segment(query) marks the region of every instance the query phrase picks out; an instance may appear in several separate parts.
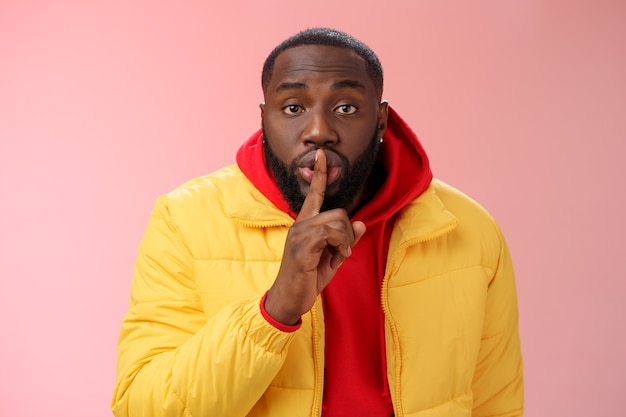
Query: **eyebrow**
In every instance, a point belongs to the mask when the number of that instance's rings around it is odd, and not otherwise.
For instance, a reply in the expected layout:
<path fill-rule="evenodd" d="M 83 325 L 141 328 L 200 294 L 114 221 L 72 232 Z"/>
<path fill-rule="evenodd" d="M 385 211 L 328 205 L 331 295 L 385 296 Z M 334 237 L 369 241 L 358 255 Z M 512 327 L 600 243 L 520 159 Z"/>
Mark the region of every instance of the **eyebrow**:
<path fill-rule="evenodd" d="M 366 87 L 360 82 L 356 80 L 352 80 L 346 79 L 348 80 L 342 80 L 335 83 L 331 86 L 332 89 L 345 88 L 354 88 L 364 90 L 366 90 Z"/>
<path fill-rule="evenodd" d="M 333 83 L 331 86 L 332 89 L 351 88 L 363 90 L 366 90 L 366 88 L 360 81 L 347 79 Z M 305 90 L 310 87 L 306 84 L 298 82 L 286 82 L 281 84 L 276 88 L 276 92 L 280 92 L 292 90 L 296 89 L 299 90 Z"/>
<path fill-rule="evenodd" d="M 276 92 L 280 92 L 285 91 L 296 89 L 308 89 L 308 87 L 306 84 L 297 82 L 284 82 L 286 83 L 282 83 L 276 88 Z"/>

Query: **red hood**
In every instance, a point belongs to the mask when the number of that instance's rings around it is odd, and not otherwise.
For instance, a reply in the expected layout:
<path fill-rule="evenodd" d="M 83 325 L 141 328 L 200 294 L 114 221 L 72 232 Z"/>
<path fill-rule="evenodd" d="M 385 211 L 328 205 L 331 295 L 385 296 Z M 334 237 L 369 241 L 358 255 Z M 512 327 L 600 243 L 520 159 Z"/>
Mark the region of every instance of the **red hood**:
<path fill-rule="evenodd" d="M 371 201 L 366 204 L 353 216 L 353 220 L 363 220 L 367 225 L 389 218 L 424 191 L 429 185 L 433 177 L 426 153 L 414 132 L 395 110 L 389 107 L 388 123 L 379 155 L 387 172 L 387 179 Z M 266 166 L 262 142 L 263 136 L 260 129 L 243 143 L 237 153 L 236 160 L 241 170 L 252 183 L 275 205 L 281 210 L 288 213 L 295 218 L 297 214 L 292 212 L 283 197 L 272 175 L 268 170 Z"/>

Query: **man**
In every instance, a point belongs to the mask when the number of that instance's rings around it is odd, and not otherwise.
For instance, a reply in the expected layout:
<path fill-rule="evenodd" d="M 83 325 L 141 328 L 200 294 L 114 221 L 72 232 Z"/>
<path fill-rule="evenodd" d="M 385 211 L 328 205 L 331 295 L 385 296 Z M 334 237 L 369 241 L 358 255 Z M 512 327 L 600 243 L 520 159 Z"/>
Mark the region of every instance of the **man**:
<path fill-rule="evenodd" d="M 116 416 L 521 416 L 523 407 L 522 368 L 518 334 L 515 285 L 508 249 L 495 222 L 479 205 L 446 184 L 433 179 L 426 154 L 412 130 L 382 98 L 383 74 L 377 57 L 366 45 L 342 32 L 317 27 L 297 34 L 280 44 L 267 58 L 261 76 L 265 102 L 261 104 L 262 131 L 254 133 L 239 149 L 236 164 L 192 181 L 158 199 L 138 254 L 129 306 L 119 341 L 118 376 L 112 407 Z"/>

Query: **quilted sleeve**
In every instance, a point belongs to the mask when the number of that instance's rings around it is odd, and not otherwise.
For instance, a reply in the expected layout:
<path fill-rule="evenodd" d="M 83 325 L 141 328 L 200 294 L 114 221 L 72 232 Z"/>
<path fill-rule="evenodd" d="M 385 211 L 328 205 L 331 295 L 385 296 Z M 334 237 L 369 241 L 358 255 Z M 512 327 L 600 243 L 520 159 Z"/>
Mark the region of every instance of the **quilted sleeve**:
<path fill-rule="evenodd" d="M 123 322 L 118 345 L 117 379 L 112 404 L 113 413 L 118 417 L 201 416 L 216 415 L 245 416 L 262 395 L 283 364 L 294 333 L 282 332 L 269 324 L 263 317 L 259 307 L 261 296 L 232 303 L 207 320 L 194 281 L 191 256 L 172 222 L 164 199 L 159 199 L 156 204 L 138 252 L 131 289 L 130 305 Z"/>
<path fill-rule="evenodd" d="M 502 417 L 515 417 L 523 415 L 523 382 L 522 361 L 518 328 L 518 307 L 513 267 L 508 248 L 499 230 L 498 234 L 500 241 L 500 252 L 497 267 L 488 288 L 483 331 L 479 354 L 473 382 L 474 404 L 473 417 L 497 416 Z"/>

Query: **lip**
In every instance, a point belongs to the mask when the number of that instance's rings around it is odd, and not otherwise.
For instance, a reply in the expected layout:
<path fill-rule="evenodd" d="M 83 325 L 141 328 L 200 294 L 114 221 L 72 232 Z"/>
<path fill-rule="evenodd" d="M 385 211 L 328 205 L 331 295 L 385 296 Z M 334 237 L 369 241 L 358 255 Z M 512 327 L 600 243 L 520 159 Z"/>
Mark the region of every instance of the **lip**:
<path fill-rule="evenodd" d="M 340 176 L 342 169 L 342 160 L 335 152 L 324 150 L 327 162 L 327 186 L 335 182 Z M 314 173 L 315 157 L 315 150 L 312 150 L 301 157 L 298 161 L 297 165 L 301 178 L 306 182 L 310 184 Z"/>

